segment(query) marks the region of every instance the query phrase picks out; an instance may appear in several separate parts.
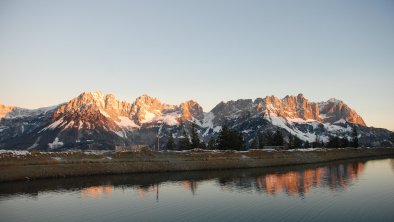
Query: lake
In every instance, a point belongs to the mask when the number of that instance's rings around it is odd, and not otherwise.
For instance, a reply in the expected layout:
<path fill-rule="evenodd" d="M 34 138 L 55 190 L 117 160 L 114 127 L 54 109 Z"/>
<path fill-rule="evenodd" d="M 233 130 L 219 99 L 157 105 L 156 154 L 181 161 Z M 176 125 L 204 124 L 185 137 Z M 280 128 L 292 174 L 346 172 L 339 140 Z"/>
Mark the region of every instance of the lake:
<path fill-rule="evenodd" d="M 138 174 L 51 179 L 6 183 L 0 184 L 0 221 L 58 221 L 216 221 L 366 221 L 394 221 L 394 159 L 382 159 L 374 160 L 360 159 L 312 165 L 305 165 L 255 169 Z"/>

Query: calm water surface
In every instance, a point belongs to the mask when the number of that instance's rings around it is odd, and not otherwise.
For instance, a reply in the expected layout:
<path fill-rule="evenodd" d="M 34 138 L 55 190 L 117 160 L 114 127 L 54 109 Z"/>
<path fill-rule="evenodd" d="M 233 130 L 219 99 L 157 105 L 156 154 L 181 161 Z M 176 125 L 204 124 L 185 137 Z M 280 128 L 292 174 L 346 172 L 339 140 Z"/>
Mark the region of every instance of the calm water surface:
<path fill-rule="evenodd" d="M 355 160 L 324 164 L 262 169 L 172 173 L 107 176 L 43 180 L 0 184 L 0 221 L 159 221 L 326 221 L 394 221 L 394 159 L 381 159 L 379 160 Z"/>

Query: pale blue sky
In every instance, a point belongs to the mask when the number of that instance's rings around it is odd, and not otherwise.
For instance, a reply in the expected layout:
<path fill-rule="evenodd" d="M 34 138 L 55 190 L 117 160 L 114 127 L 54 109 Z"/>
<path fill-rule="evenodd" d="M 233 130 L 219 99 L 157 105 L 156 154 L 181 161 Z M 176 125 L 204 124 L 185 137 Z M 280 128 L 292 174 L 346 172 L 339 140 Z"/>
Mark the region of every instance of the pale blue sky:
<path fill-rule="evenodd" d="M 101 90 L 131 102 L 138 96 L 145 93 L 154 96 L 167 103 L 176 104 L 188 99 L 195 99 L 208 111 L 220 101 L 242 98 L 255 98 L 273 94 L 280 97 L 301 92 L 312 101 L 328 100 L 331 96 L 343 100 L 362 115 L 369 126 L 384 127 L 394 130 L 393 104 L 394 86 L 394 1 L 363 0 L 259 1 L 218 1 L 212 0 L 180 1 L 118 1 L 114 0 L 38 1 L 0 0 L 0 103 L 30 108 L 54 105 L 73 98 L 83 91 Z"/>

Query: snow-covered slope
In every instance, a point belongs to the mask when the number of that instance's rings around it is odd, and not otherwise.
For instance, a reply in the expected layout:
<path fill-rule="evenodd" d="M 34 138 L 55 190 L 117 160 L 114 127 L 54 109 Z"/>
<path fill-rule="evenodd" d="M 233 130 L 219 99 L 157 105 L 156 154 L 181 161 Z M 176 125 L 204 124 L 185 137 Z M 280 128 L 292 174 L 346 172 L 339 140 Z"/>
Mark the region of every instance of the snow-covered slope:
<path fill-rule="evenodd" d="M 254 99 L 242 99 L 235 101 L 221 102 L 209 112 L 204 112 L 202 108 L 196 101 L 190 100 L 177 105 L 171 105 L 163 103 L 156 98 L 145 95 L 139 97 L 132 103 L 117 100 L 114 95 L 97 92 L 85 92 L 65 103 L 57 106 L 32 110 L 0 105 L 0 149 L 33 149 L 48 150 L 71 149 L 112 149 L 116 146 L 139 144 L 151 146 L 155 145 L 159 134 L 162 147 L 170 136 L 181 138 L 184 130 L 188 132 L 192 123 L 196 124 L 199 134 L 204 141 L 208 141 L 210 137 L 215 137 L 224 125 L 242 132 L 248 143 L 259 134 L 268 131 L 282 130 L 286 134 L 292 134 L 305 141 L 313 142 L 318 138 L 325 141 L 329 135 L 350 136 L 352 125 L 357 125 L 360 129 L 360 143 L 370 146 L 389 145 L 394 144 L 393 132 L 383 129 L 368 128 L 361 117 L 343 102 L 335 99 L 317 103 L 308 101 L 302 94 L 295 96 L 287 96 L 282 99 L 272 96 Z"/>

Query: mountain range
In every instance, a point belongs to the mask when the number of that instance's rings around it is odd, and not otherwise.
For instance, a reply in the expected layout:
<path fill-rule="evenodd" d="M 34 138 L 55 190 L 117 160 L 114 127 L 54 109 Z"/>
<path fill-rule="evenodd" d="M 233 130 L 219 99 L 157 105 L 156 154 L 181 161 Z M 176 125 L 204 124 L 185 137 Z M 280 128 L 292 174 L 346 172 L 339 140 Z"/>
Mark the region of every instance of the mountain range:
<path fill-rule="evenodd" d="M 257 135 L 269 131 L 281 130 L 285 136 L 292 134 L 304 141 L 313 142 L 317 140 L 324 142 L 328 141 L 329 136 L 335 136 L 351 138 L 352 128 L 356 125 L 359 135 L 359 143 L 363 146 L 394 146 L 394 133 L 386 129 L 368 127 L 361 116 L 344 102 L 333 98 L 323 102 L 311 102 L 301 94 L 294 96 L 287 96 L 281 99 L 274 96 L 267 96 L 263 98 L 251 99 L 241 99 L 234 101 L 220 102 L 209 112 L 204 112 L 202 107 L 196 101 L 190 100 L 177 105 L 166 104 L 151 96 L 143 95 L 137 98 L 132 103 L 118 100 L 111 94 L 105 94 L 100 91 L 94 92 L 85 92 L 65 103 L 54 106 L 36 109 L 27 109 L 10 106 L 0 105 L 0 149 L 41 150 L 50 151 L 76 149 L 95 149 L 112 150 L 117 146 L 141 145 L 156 146 L 158 136 L 161 142 L 160 147 L 164 147 L 167 140 L 172 136 L 177 140 L 183 137 L 183 131 L 190 132 L 191 124 L 195 124 L 201 140 L 206 142 L 212 137 L 216 137 L 223 126 L 242 132 L 247 147 Z"/>

